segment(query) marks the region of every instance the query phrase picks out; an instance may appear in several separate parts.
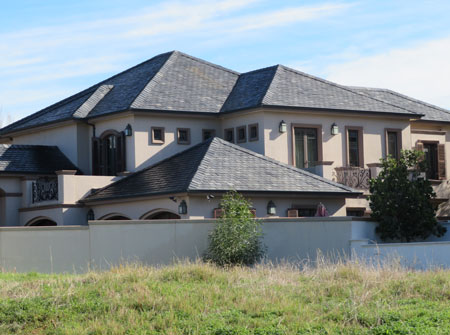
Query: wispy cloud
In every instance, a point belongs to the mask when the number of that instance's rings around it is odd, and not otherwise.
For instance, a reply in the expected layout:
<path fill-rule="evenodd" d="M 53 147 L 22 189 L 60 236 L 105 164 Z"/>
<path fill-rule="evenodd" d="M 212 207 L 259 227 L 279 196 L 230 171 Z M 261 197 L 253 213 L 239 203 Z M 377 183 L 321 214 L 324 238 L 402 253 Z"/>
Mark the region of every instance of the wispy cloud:
<path fill-rule="evenodd" d="M 370 56 L 357 58 L 343 63 L 330 65 L 325 72 L 328 79 L 339 83 L 350 85 L 375 87 L 388 88 L 450 109 L 450 69 L 448 56 L 450 52 L 450 37 L 420 43 L 404 48 L 398 48 Z"/>
<path fill-rule="evenodd" d="M 196 1 L 173 1 L 156 4 L 119 17 L 109 17 L 102 19 L 71 21 L 59 25 L 43 26 L 0 34 L 0 103 L 6 113 L 23 110 L 21 94 L 34 88 L 39 91 L 45 86 L 49 92 L 61 90 L 61 85 L 69 85 L 64 89 L 69 91 L 79 89 L 63 80 L 89 76 L 94 79 L 95 75 L 115 72 L 135 63 L 136 56 L 133 51 L 140 50 L 140 54 L 144 54 L 143 50 L 147 50 L 147 57 L 155 54 L 155 50 L 172 50 L 193 40 L 200 46 L 212 42 L 235 38 L 243 39 L 246 32 L 262 32 L 304 21 L 318 20 L 340 13 L 351 5 L 344 3 L 322 3 L 312 6 L 297 6 L 285 7 L 281 5 L 274 9 L 265 9 L 263 0 L 222 0 L 214 1 L 198 0 Z M 27 101 L 35 99 L 37 106 L 53 102 L 48 94 L 27 94 Z M 24 116 L 19 113 L 15 118 Z"/>

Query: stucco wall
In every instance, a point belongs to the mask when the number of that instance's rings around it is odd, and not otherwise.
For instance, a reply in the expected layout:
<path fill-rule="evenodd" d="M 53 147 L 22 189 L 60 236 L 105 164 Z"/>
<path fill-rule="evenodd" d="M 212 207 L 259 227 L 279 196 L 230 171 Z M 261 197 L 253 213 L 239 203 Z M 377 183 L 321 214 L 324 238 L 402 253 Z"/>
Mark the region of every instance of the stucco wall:
<path fill-rule="evenodd" d="M 77 136 L 78 132 L 77 124 L 72 123 L 67 125 L 61 125 L 56 127 L 40 129 L 39 131 L 30 130 L 25 134 L 18 135 L 13 137 L 12 144 L 43 145 L 56 146 L 77 166 L 79 165 L 79 156 L 77 146 Z"/>
<path fill-rule="evenodd" d="M 364 164 L 379 163 L 380 158 L 385 157 L 385 128 L 395 128 L 402 129 L 402 147 L 406 149 L 411 148 L 410 126 L 408 120 L 394 119 L 390 119 L 386 117 L 380 118 L 365 116 L 352 115 L 346 116 L 338 113 L 332 114 L 327 114 L 314 111 L 309 111 L 293 113 L 276 111 L 264 113 L 264 125 L 265 155 L 285 163 L 293 164 L 292 133 L 292 124 L 311 125 L 322 125 L 323 147 L 323 161 L 333 161 L 332 168 L 346 166 L 346 145 L 345 126 L 363 127 Z M 279 125 L 282 119 L 287 123 L 287 133 L 279 133 Z M 331 127 L 334 122 L 339 126 L 339 133 L 336 135 L 331 135 Z M 324 176 L 332 180 L 332 169 L 328 169 Z"/>
<path fill-rule="evenodd" d="M 94 211 L 96 219 L 104 217 L 106 215 L 115 213 L 123 215 L 131 219 L 140 219 L 146 213 L 160 210 L 178 213 L 178 208 L 180 201 L 185 200 L 187 204 L 188 210 L 187 215 L 182 215 L 181 219 L 195 219 L 212 218 L 214 209 L 219 207 L 220 196 L 216 194 L 215 198 L 208 201 L 205 196 L 177 196 L 177 202 L 170 200 L 169 195 L 161 197 L 144 200 L 138 200 L 105 204 L 91 204 L 90 206 Z M 345 216 L 345 199 L 339 198 L 310 197 L 307 199 L 303 199 L 298 197 L 264 196 L 249 196 L 258 217 L 267 217 L 267 205 L 270 200 L 274 201 L 277 208 L 277 216 L 286 217 L 288 208 L 292 208 L 293 205 L 308 205 L 314 208 L 321 202 L 325 205 L 330 215 L 337 216 Z"/>

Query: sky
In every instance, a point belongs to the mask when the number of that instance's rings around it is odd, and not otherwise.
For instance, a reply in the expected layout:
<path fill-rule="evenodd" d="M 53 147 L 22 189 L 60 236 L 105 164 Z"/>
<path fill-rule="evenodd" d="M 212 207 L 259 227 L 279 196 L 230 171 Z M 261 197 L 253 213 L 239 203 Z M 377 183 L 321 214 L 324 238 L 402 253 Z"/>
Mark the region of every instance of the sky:
<path fill-rule="evenodd" d="M 94 0 L 61 1 L 57 0 L 0 0 L 0 122 L 3 126 L 37 111 L 113 75 L 163 52 L 177 50 L 240 72 L 244 72 L 277 64 L 282 64 L 345 85 L 388 88 L 442 107 L 450 109 L 450 5 L 450 1 L 383 0 L 349 1 L 198 0 L 194 1 Z"/>

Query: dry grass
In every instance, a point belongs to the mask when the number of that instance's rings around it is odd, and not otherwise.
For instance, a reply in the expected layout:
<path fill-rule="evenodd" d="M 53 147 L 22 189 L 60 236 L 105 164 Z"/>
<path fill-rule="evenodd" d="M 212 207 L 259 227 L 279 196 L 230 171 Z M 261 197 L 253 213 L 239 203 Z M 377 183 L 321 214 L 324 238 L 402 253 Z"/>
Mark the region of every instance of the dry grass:
<path fill-rule="evenodd" d="M 249 268 L 240 267 L 225 269 L 202 263 L 183 263 L 161 268 L 132 265 L 116 267 L 107 272 L 94 272 L 77 275 L 0 274 L 0 334 L 254 334 L 450 334 L 450 271 L 437 269 L 433 271 L 419 272 L 407 271 L 394 263 L 390 266 L 379 267 L 343 262 L 335 264 L 322 261 L 315 267 L 304 266 L 300 269 L 292 264 L 274 265 L 267 264 Z"/>

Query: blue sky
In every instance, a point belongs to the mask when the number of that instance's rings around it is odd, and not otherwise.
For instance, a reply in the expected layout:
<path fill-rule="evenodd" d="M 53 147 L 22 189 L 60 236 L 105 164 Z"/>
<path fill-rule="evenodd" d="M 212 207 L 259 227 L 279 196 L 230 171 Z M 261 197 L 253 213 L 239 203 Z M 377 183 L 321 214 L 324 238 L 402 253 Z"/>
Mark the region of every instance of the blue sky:
<path fill-rule="evenodd" d="M 18 0 L 2 2 L 0 17 L 0 121 L 4 124 L 19 119 L 157 54 L 172 50 L 178 50 L 241 72 L 277 64 L 283 64 L 342 84 L 389 88 L 450 109 L 450 24 L 448 18 L 450 11 L 450 1 L 286 1 L 252 0 L 186 1 L 101 0 L 95 1 Z"/>

